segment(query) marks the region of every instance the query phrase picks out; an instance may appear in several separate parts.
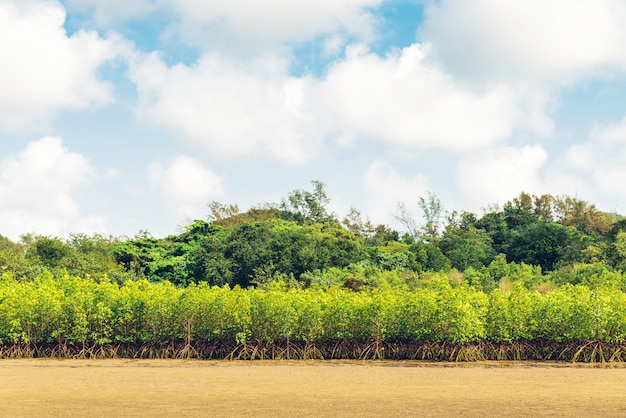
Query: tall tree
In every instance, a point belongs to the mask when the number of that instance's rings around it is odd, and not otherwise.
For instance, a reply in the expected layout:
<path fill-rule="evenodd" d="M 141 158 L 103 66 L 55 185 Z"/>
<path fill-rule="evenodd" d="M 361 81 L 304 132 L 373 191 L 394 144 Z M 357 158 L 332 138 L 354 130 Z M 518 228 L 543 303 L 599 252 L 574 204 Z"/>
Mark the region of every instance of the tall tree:
<path fill-rule="evenodd" d="M 418 203 L 422 212 L 425 223 L 422 228 L 423 234 L 426 239 L 434 239 L 439 237 L 443 213 L 443 207 L 441 201 L 434 193 L 428 192 L 427 198 L 419 196 Z"/>
<path fill-rule="evenodd" d="M 512 240 L 507 255 L 508 261 L 523 262 L 528 264 L 541 266 L 544 271 L 548 271 L 552 270 L 560 263 L 578 261 L 582 256 L 580 245 L 581 239 L 580 232 L 575 229 L 571 229 L 559 224 L 546 222 L 541 222 L 528 225 L 518 230 Z"/>
<path fill-rule="evenodd" d="M 534 212 L 542 219 L 547 222 L 552 222 L 554 219 L 553 211 L 554 199 L 551 195 L 547 194 L 542 195 L 533 197 L 534 201 Z"/>
<path fill-rule="evenodd" d="M 397 211 L 394 217 L 403 225 L 414 241 L 430 241 L 439 238 L 440 230 L 442 226 L 443 212 L 443 207 L 439 198 L 433 192 L 428 192 L 426 197 L 422 196 L 418 197 L 418 205 L 422 213 L 422 218 L 424 219 L 424 223 L 418 226 L 418 223 L 414 217 L 407 208 L 404 202 L 400 201 L 397 205 Z"/>
<path fill-rule="evenodd" d="M 316 223 L 322 223 L 335 221 L 334 215 L 328 212 L 327 207 L 330 201 L 325 190 L 324 183 L 317 180 L 312 181 L 313 189 L 312 191 L 298 189 L 293 191 L 288 194 L 287 198 L 282 200 L 281 209 L 287 214 L 287 218 L 295 221 L 302 225 L 308 225 Z"/>
<path fill-rule="evenodd" d="M 412 238 L 416 242 L 421 240 L 421 235 L 415 219 L 413 215 L 408 209 L 403 201 L 399 201 L 397 204 L 397 211 L 394 217 L 406 230 L 406 231 Z"/>
<path fill-rule="evenodd" d="M 221 203 L 217 201 L 211 201 L 208 205 L 209 210 L 208 221 L 217 225 L 230 225 L 238 222 L 241 214 L 238 204 L 227 204 Z"/>
<path fill-rule="evenodd" d="M 527 211 L 531 211 L 533 206 L 533 200 L 530 194 L 523 192 L 521 192 L 519 196 L 513 199 L 513 202 L 509 202 L 508 206 L 509 205 L 519 209 Z"/>
<path fill-rule="evenodd" d="M 356 235 L 361 236 L 365 238 L 370 237 L 373 233 L 375 229 L 370 219 L 363 219 L 362 215 L 360 211 L 352 207 L 349 212 L 343 220 L 342 223 L 349 231 Z"/>
<path fill-rule="evenodd" d="M 450 260 L 452 267 L 462 271 L 470 267 L 478 269 L 489 264 L 496 255 L 492 245 L 491 237 L 483 230 L 471 226 L 467 228 L 463 228 L 456 226 L 449 226 L 444 233 L 439 245 L 444 255 Z"/>
<path fill-rule="evenodd" d="M 596 206 L 578 198 L 567 196 L 557 197 L 555 205 L 557 213 L 557 221 L 564 226 L 573 226 L 586 235 L 604 235 L 611 229 L 614 215 L 599 211 Z"/>

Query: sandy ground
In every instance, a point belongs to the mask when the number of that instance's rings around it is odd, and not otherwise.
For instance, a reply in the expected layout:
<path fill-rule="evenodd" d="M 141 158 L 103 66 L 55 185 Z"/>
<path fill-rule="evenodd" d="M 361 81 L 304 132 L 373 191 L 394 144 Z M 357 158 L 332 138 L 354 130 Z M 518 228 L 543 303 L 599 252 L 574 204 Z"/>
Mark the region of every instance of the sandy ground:
<path fill-rule="evenodd" d="M 373 416 L 463 416 L 467 417 L 586 416 L 626 417 L 626 367 L 598 367 L 528 363 L 474 363 L 461 365 L 406 362 L 338 362 L 326 361 L 306 362 L 249 362 L 153 360 L 0 360 L 0 417 L 129 417 L 290 416 L 362 417 Z"/>

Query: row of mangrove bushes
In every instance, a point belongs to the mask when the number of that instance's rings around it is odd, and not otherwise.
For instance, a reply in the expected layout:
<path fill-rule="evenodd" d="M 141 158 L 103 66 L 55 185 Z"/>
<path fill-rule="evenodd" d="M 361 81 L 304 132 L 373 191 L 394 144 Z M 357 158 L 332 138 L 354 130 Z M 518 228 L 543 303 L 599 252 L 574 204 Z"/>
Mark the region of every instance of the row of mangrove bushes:
<path fill-rule="evenodd" d="M 451 286 L 447 281 L 433 281 L 431 285 L 409 291 L 390 288 L 358 292 L 333 287 L 326 289 L 247 289 L 209 286 L 201 284 L 180 288 L 166 282 L 129 281 L 121 285 L 105 281 L 97 282 L 67 276 L 56 279 L 47 273 L 32 281 L 19 281 L 5 274 L 0 281 L 0 346 L 46 345 L 96 347 L 114 344 L 151 346 L 219 344 L 234 346 L 251 343 L 271 345 L 275 343 L 314 344 L 322 345 L 340 341 L 350 344 L 373 342 L 384 344 L 441 343 L 466 344 L 483 342 L 494 343 L 512 343 L 526 341 L 547 341 L 559 344 L 571 341 L 595 341 L 610 344 L 622 344 L 626 337 L 626 293 L 613 288 L 593 288 L 568 285 L 543 292 L 515 285 L 508 291 L 495 290 L 488 294 L 469 285 Z"/>

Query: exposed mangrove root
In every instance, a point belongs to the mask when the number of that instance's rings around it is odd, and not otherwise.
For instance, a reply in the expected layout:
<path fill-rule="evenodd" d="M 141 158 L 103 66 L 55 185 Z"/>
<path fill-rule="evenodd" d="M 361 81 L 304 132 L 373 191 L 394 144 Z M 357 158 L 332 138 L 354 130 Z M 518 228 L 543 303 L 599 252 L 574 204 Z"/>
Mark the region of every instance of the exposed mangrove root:
<path fill-rule="evenodd" d="M 238 360 L 306 360 L 310 359 L 409 360 L 450 362 L 499 361 L 550 361 L 596 363 L 613 363 L 626 361 L 626 343 L 609 343 L 601 341 L 572 341 L 558 342 L 543 340 L 504 342 L 481 341 L 463 344 L 444 341 L 440 342 L 383 341 L 378 339 L 356 342 L 345 339 L 335 341 L 317 342 L 295 342 L 290 340 L 267 342 L 247 342 L 240 344 L 216 341 L 204 342 L 183 341 L 160 344 L 140 344 L 122 343 L 97 345 L 57 343 L 53 344 L 21 344 L 0 346 L 0 358 L 10 359 L 25 358 L 62 358 L 85 359 L 129 358 L 138 359 L 215 359 Z"/>

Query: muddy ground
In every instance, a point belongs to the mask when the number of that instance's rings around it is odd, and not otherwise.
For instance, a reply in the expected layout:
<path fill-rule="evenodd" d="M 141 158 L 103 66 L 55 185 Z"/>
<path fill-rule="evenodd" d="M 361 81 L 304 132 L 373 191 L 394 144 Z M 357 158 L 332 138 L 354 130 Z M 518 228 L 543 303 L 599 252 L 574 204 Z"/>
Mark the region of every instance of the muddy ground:
<path fill-rule="evenodd" d="M 29 360 L 0 360 L 0 416 L 15 417 L 206 417 L 210 416 L 289 417 L 313 416 L 342 417 L 394 416 L 463 416 L 468 417 L 587 416 L 626 417 L 626 366 L 608 367 L 554 363 L 513 363 L 497 362 L 454 364 L 447 363 L 328 361 L 256 361 L 110 360 L 65 360 L 33 359 Z"/>

